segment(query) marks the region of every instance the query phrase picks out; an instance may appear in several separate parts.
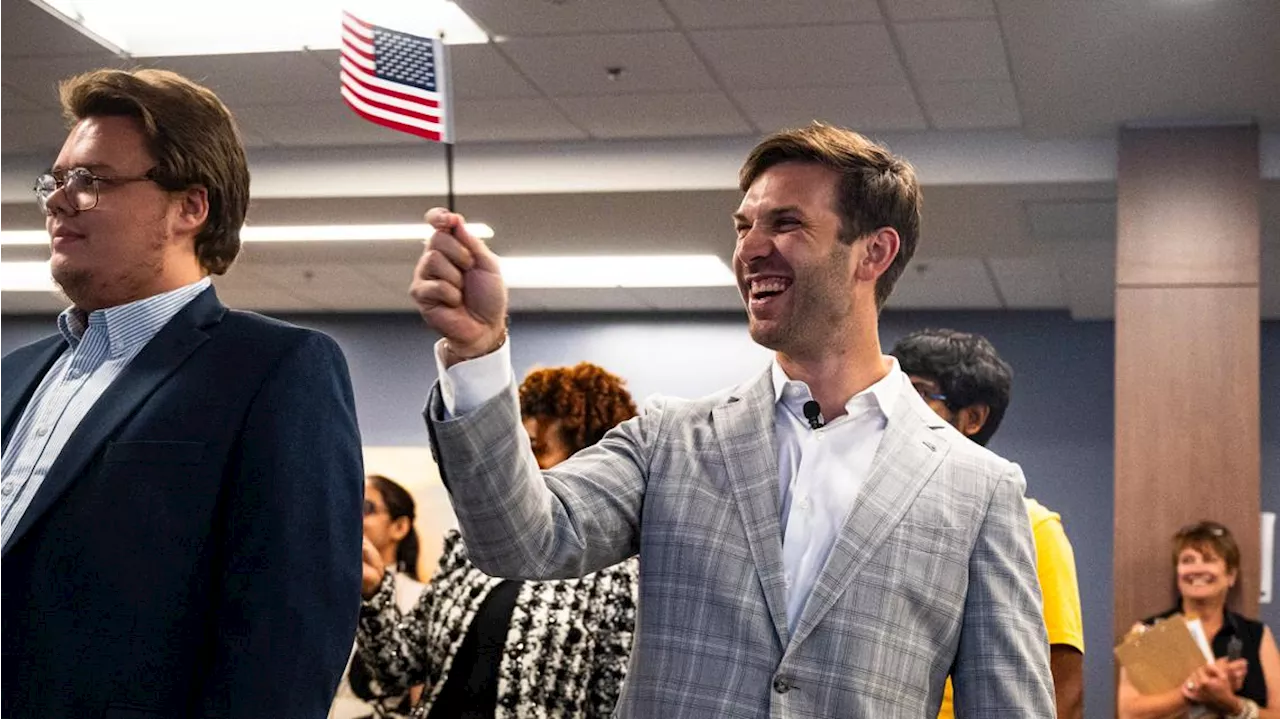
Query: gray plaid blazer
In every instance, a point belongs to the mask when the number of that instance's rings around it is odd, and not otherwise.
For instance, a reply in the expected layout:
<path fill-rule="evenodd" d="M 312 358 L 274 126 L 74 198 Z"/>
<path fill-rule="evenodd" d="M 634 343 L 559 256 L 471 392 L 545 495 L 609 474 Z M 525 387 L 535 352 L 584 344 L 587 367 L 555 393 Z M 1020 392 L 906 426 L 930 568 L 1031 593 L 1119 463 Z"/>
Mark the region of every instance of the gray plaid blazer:
<path fill-rule="evenodd" d="M 515 386 L 462 417 L 445 421 L 437 385 L 425 412 L 433 446 L 473 562 L 491 575 L 528 579 L 578 577 L 640 554 L 640 602 L 628 677 L 616 713 L 624 718 L 837 717 L 936 719 L 947 673 L 954 674 L 957 717 L 1054 717 L 1054 699 L 1031 533 L 1022 498 L 1024 479 L 1019 467 L 974 444 L 940 420 L 905 382 L 868 477 L 792 634 L 787 629 L 772 381 L 768 370 L 752 382 L 703 399 L 661 401 L 551 471 L 540 474 L 520 426 Z"/>

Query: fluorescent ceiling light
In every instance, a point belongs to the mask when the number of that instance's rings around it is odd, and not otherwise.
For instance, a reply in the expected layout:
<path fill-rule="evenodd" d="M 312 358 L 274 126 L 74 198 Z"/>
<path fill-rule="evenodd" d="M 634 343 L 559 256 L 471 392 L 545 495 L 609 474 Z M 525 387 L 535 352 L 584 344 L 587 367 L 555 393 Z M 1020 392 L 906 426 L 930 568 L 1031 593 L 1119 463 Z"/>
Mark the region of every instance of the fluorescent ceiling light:
<path fill-rule="evenodd" d="M 268 226 L 244 225 L 240 238 L 246 242 L 300 242 L 425 240 L 433 231 L 430 226 L 422 223 L 404 224 Z M 0 246 L 29 245 L 48 245 L 49 237 L 45 230 L 0 231 Z M 466 227 L 476 237 L 487 240 L 494 237 L 494 230 L 486 223 L 467 223 Z"/>
<path fill-rule="evenodd" d="M 137 57 L 222 54 L 333 49 L 340 47 L 342 10 L 351 8 L 363 21 L 422 36 L 437 36 L 443 33 L 447 44 L 486 43 L 490 38 L 459 6 L 447 0 L 362 0 L 358 3 L 345 0 L 221 0 L 190 22 L 175 22 L 173 0 L 32 0 L 113 51 Z"/>
<path fill-rule="evenodd" d="M 0 290 L 7 292 L 13 291 L 20 292 L 55 292 L 59 290 L 52 279 L 48 261 L 29 261 L 25 262 L 0 262 Z"/>
<path fill-rule="evenodd" d="M 509 288 L 651 288 L 733 286 L 736 282 L 733 274 L 721 259 L 713 255 L 654 255 L 650 256 L 575 256 L 553 257 L 500 257 L 500 265 L 505 282 Z"/>

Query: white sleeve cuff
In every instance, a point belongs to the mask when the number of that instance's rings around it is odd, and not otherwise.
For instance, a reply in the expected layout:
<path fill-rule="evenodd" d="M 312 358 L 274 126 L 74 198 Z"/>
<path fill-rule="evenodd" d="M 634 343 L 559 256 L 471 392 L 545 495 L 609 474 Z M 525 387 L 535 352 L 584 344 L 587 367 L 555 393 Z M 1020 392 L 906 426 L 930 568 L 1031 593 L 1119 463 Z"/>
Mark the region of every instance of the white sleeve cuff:
<path fill-rule="evenodd" d="M 470 412 L 503 392 L 515 379 L 510 357 L 509 339 L 504 341 L 498 349 L 486 355 L 454 364 L 446 369 L 444 360 L 445 340 L 441 339 L 435 344 L 434 351 L 446 419 L 450 419 Z"/>

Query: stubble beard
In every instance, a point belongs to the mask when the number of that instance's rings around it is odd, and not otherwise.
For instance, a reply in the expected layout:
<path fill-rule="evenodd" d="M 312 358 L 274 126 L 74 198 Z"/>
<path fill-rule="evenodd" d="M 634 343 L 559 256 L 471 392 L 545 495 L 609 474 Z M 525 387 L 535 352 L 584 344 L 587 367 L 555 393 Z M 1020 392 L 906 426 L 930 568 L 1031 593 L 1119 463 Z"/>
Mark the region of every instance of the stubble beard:
<path fill-rule="evenodd" d="M 146 255 L 136 259 L 114 273 L 107 269 L 90 267 L 67 267 L 56 265 L 51 268 L 52 278 L 63 294 L 77 307 L 90 310 L 117 306 L 151 295 L 147 290 L 163 272 L 165 239 L 158 235 L 148 244 Z"/>
<path fill-rule="evenodd" d="M 847 257 L 837 248 L 822 262 L 821 266 L 810 273 L 798 273 L 789 291 L 793 293 L 786 316 L 774 319 L 769 326 L 763 326 L 751 317 L 749 321 L 749 331 L 753 341 L 762 346 L 796 360 L 816 359 L 823 356 L 843 341 L 852 309 L 848 293 L 853 290 L 839 282 L 842 269 L 847 263 Z"/>

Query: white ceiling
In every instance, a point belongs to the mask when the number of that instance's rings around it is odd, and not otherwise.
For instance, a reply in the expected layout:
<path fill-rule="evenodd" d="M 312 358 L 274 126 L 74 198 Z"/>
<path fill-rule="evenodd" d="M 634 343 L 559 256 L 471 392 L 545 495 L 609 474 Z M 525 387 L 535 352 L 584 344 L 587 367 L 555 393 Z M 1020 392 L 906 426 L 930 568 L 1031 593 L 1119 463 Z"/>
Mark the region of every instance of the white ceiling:
<path fill-rule="evenodd" d="M 457 0 L 498 42 L 451 49 L 457 108 L 459 209 L 496 227 L 499 252 L 524 253 L 729 252 L 729 213 L 737 203 L 736 164 L 757 136 L 781 127 L 823 118 L 883 138 L 917 165 L 925 185 L 925 227 L 915 267 L 902 279 L 891 308 L 1065 308 L 1081 319 L 1111 316 L 1114 255 L 1114 138 L 1121 125 L 1255 121 L 1263 130 L 1264 315 L 1280 314 L 1280 156 L 1280 3 L 1273 0 L 807 0 L 526 0 Z M 249 218 L 256 223 L 413 221 L 443 194 L 438 148 L 360 120 L 338 100 L 336 51 L 208 57 L 118 59 L 26 0 L 3 0 L 0 122 L 5 230 L 41 226 L 27 190 L 31 174 L 50 162 L 65 133 L 57 108 L 56 81 L 95 67 L 151 65 L 175 70 L 212 86 L 235 112 L 251 150 L 255 201 Z M 243 259 L 218 286 L 231 303 L 267 311 L 408 309 L 404 291 L 418 245 L 402 243 L 247 248 Z M 738 308 L 732 289 L 678 290 L 522 291 L 513 298 L 517 309 L 717 310 Z M 3 293 L 3 312 L 48 311 L 62 304 L 54 297 Z M 41 248 L 5 248 L 5 260 L 47 257 Z"/>

